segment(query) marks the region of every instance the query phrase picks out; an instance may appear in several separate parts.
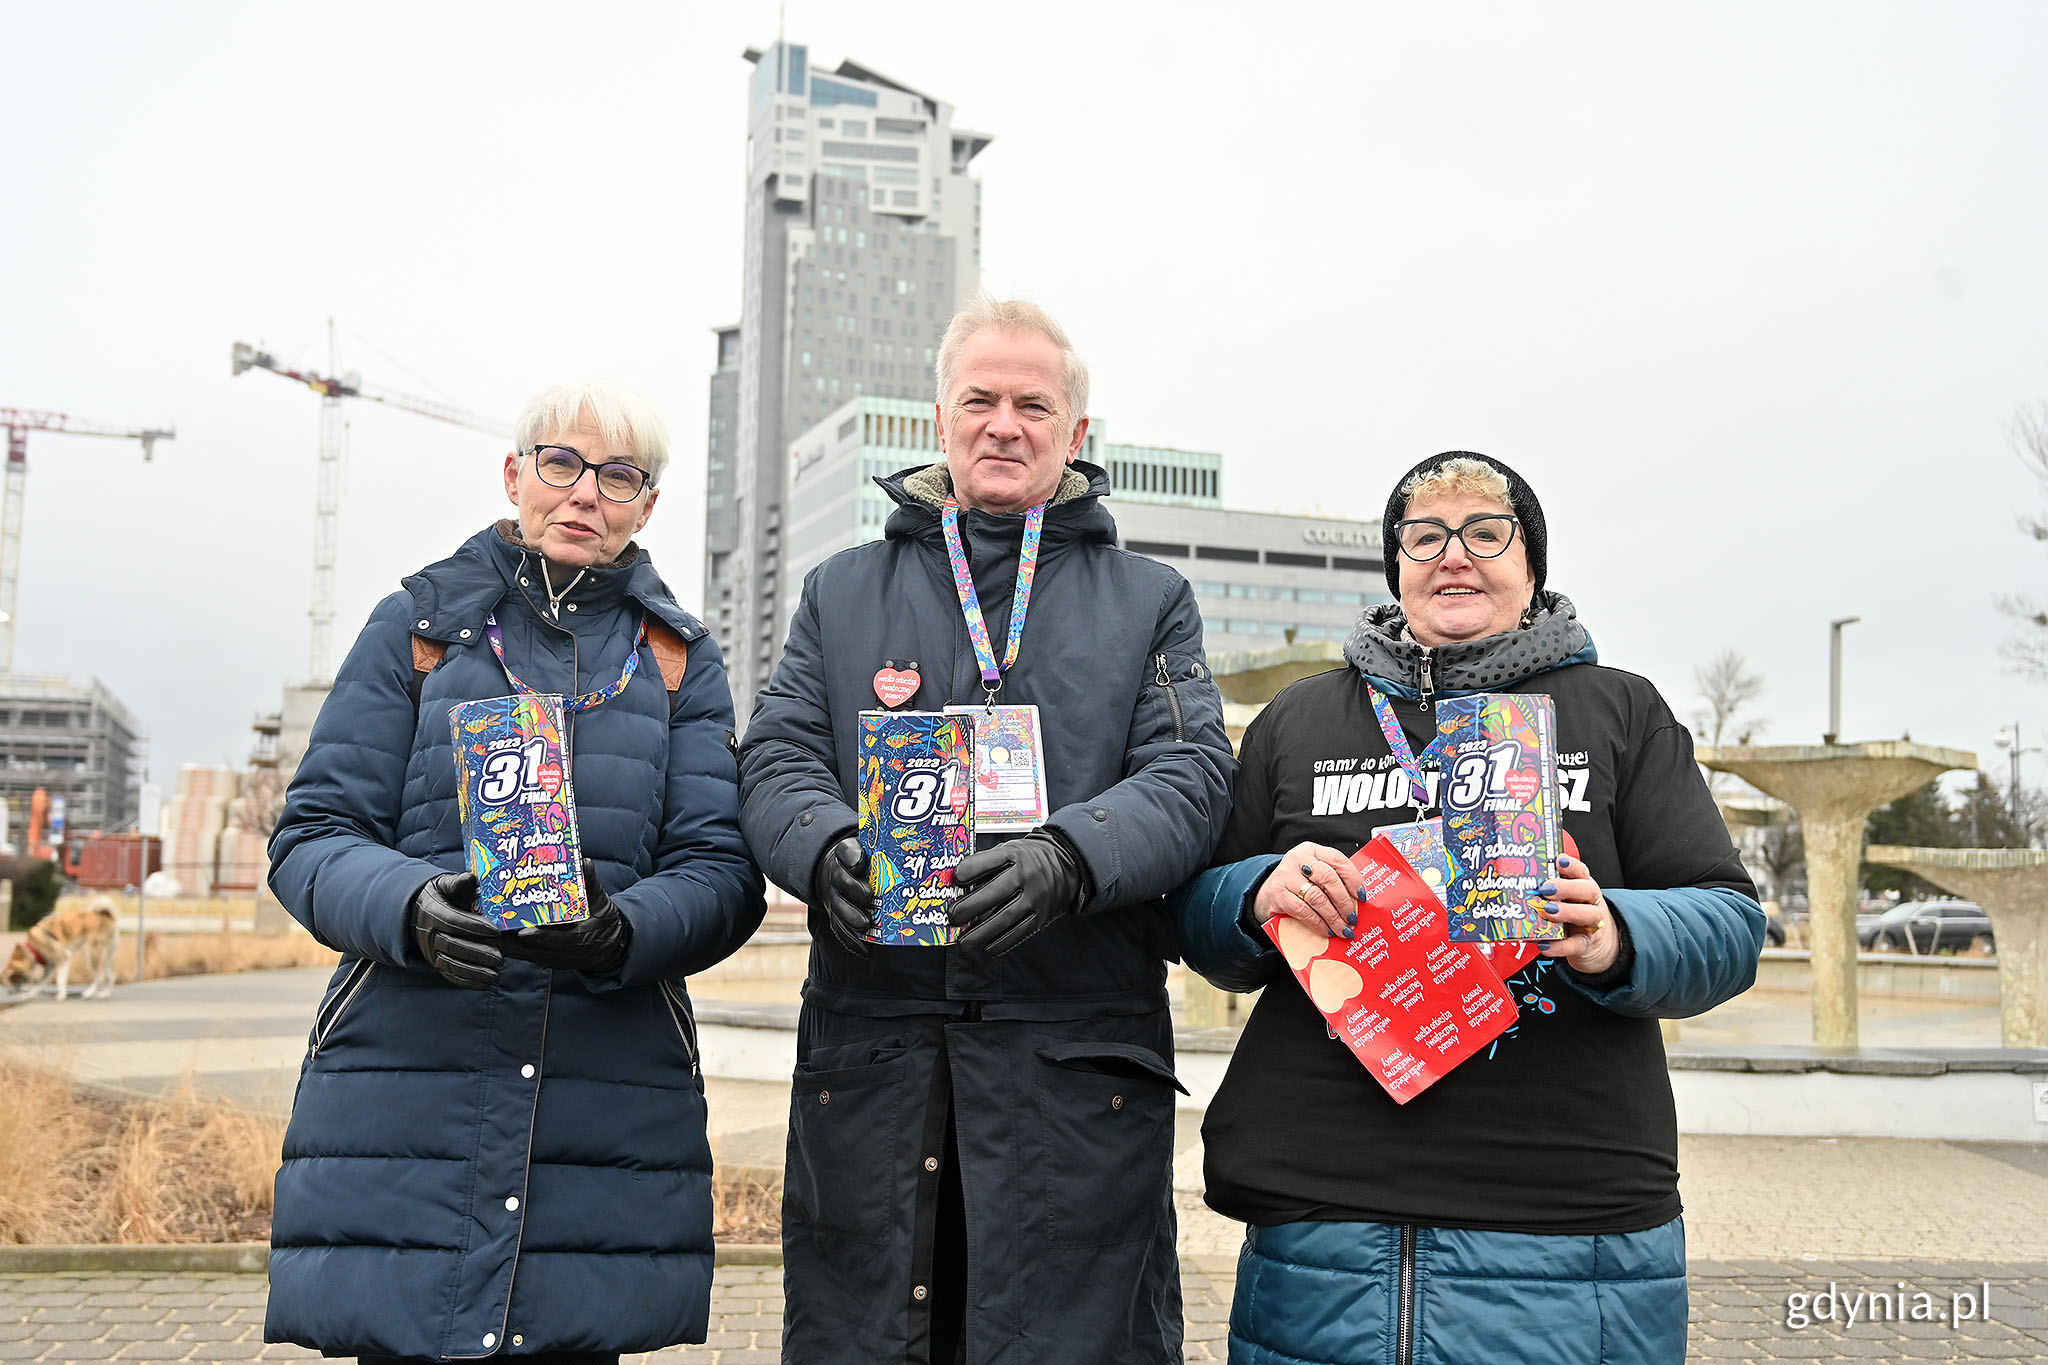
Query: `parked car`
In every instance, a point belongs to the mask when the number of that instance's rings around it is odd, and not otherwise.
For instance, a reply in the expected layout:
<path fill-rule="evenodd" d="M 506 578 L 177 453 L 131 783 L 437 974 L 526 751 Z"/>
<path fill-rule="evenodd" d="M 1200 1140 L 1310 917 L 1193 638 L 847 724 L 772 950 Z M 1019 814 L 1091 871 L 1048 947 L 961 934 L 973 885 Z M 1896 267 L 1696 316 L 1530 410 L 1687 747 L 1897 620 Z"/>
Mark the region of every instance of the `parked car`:
<path fill-rule="evenodd" d="M 1980 905 L 1960 900 L 1904 901 L 1867 920 L 1858 916 L 1858 942 L 1863 949 L 1885 952 L 1928 954 L 1933 952 L 1973 950 L 1981 952 L 1995 951 L 1995 938 L 1990 918 Z"/>

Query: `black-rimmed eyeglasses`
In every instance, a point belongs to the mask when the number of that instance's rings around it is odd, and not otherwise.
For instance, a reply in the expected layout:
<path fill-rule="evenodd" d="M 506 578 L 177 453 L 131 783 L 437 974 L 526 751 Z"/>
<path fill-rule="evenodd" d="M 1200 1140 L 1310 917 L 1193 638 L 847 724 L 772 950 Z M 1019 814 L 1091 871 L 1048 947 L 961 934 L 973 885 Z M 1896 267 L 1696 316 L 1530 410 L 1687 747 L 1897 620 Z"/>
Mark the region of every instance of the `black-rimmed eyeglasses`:
<path fill-rule="evenodd" d="M 1512 543 L 1518 523 L 1514 516 L 1503 514 L 1485 514 L 1469 518 L 1456 529 L 1436 517 L 1402 520 L 1395 524 L 1394 531 L 1400 552 L 1416 562 L 1432 562 L 1443 556 L 1453 536 L 1461 541 L 1469 555 L 1479 558 L 1492 558 L 1504 553 Z"/>
<path fill-rule="evenodd" d="M 623 503 L 634 501 L 652 480 L 647 471 L 624 461 L 593 463 L 572 447 L 542 443 L 532 449 L 536 472 L 542 481 L 552 486 L 566 488 L 574 486 L 586 470 L 595 471 L 598 491 L 607 499 Z"/>

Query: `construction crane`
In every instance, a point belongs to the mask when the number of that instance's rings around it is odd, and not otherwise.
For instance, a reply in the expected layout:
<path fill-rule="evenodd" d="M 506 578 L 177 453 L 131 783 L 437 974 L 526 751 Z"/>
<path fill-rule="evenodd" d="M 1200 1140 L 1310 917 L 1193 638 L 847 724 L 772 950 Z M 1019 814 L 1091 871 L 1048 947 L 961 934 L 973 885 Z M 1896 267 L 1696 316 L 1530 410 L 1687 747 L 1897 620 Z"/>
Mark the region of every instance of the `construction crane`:
<path fill-rule="evenodd" d="M 236 375 L 253 368 L 264 369 L 304 385 L 322 396 L 321 425 L 316 494 L 312 605 L 310 611 L 309 680 L 316 685 L 331 682 L 331 639 L 335 608 L 334 578 L 337 556 L 340 473 L 345 437 L 340 400 L 350 398 L 371 401 L 505 439 L 512 433 L 509 425 L 441 402 L 363 386 L 360 374 L 325 375 L 280 364 L 270 353 L 238 341 L 232 348 L 232 373 Z M 330 365 L 333 351 L 332 325 L 329 321 Z"/>
<path fill-rule="evenodd" d="M 155 441 L 175 439 L 175 429 L 127 429 L 88 422 L 57 412 L 0 408 L 0 423 L 7 431 L 7 459 L 4 482 L 4 502 L 0 502 L 0 673 L 12 672 L 21 542 L 27 467 L 27 436 L 31 430 L 140 440 L 145 461 L 152 459 Z"/>

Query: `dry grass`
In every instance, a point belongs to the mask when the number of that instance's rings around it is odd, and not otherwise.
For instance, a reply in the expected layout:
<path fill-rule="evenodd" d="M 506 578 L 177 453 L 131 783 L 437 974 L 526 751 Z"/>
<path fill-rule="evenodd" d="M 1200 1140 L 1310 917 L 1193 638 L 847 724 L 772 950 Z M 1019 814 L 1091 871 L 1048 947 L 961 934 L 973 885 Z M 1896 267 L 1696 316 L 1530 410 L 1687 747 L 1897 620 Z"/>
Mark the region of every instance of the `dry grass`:
<path fill-rule="evenodd" d="M 196 1100 L 188 1082 L 167 1098 L 130 1102 L 76 1089 L 59 1075 L 0 1057 L 0 1091 L 9 1101 L 0 1107 L 0 1243 L 138 1243 L 266 1240 L 283 1124 L 218 1103 Z"/>
<path fill-rule="evenodd" d="M 145 945 L 144 962 L 148 979 L 202 974 L 336 965 L 340 955 L 301 933 L 259 936 L 245 933 L 195 934 L 148 934 Z M 136 964 L 132 939 L 125 939 L 116 953 L 116 980 L 122 984 L 134 981 Z M 73 968 L 74 986 L 78 984 L 78 968 Z"/>
<path fill-rule="evenodd" d="M 0 1244 L 209 1243 L 268 1240 L 273 1192 L 284 1122 L 194 1097 L 189 1077 L 167 1098 L 129 1101 L 73 1087 L 61 1074 L 0 1057 Z M 771 1167 L 720 1168 L 714 1186 L 714 1232 L 719 1241 L 773 1243 L 779 1240 L 783 1178 Z"/>
<path fill-rule="evenodd" d="M 768 1167 L 734 1166 L 715 1168 L 713 1193 L 713 1236 L 720 1242 L 757 1243 L 779 1243 L 781 1238 L 781 1215 L 783 1196 L 782 1172 Z"/>

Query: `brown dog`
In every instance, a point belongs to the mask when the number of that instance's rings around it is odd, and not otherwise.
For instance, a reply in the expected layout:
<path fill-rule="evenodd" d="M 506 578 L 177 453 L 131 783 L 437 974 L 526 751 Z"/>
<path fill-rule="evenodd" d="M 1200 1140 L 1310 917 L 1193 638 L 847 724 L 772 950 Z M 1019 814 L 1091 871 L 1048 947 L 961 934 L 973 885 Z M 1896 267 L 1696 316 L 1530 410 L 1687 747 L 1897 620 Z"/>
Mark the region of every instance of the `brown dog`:
<path fill-rule="evenodd" d="M 15 947 L 0 975 L 0 985 L 31 992 L 52 979 L 57 1000 L 67 999 L 69 976 L 74 957 L 91 973 L 80 998 L 109 995 L 113 984 L 115 956 L 118 945 L 118 928 L 113 905 L 102 896 L 85 908 L 54 912 L 31 926 L 22 942 Z"/>

